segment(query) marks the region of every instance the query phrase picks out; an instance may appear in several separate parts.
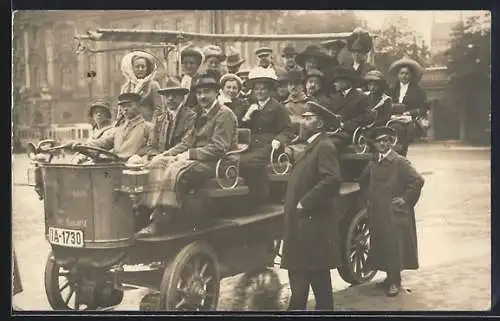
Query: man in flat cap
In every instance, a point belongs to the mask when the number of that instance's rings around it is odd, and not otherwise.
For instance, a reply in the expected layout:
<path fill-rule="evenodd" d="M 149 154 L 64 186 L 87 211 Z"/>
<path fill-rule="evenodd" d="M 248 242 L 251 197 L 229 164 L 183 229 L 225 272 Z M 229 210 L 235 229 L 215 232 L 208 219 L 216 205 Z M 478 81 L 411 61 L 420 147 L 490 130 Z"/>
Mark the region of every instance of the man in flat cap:
<path fill-rule="evenodd" d="M 151 224 L 138 232 L 138 236 L 154 235 L 173 227 L 179 228 L 179 225 L 195 223 L 179 216 L 181 212 L 179 210 L 184 197 L 187 193 L 215 175 L 217 161 L 229 151 L 235 149 L 237 145 L 237 119 L 234 113 L 227 107 L 218 103 L 217 96 L 220 82 L 210 73 L 197 76 L 191 90 L 195 91 L 198 103 L 194 108 L 198 114 L 192 135 L 187 136 L 178 144 L 163 154 L 164 165 L 150 170 L 149 183 L 156 188 L 147 194 L 145 203 L 153 211 Z"/>
<path fill-rule="evenodd" d="M 124 116 L 124 120 L 113 130 L 108 131 L 102 136 L 95 140 L 90 140 L 87 145 L 101 148 L 112 151 L 125 160 L 129 159 L 132 155 L 144 156 L 147 152 L 147 144 L 152 134 L 152 123 L 146 122 L 141 113 L 141 95 L 134 93 L 123 93 L 118 98 L 118 104 Z"/>
<path fill-rule="evenodd" d="M 295 163 L 288 184 L 284 203 L 285 218 L 282 261 L 281 268 L 288 270 L 291 294 L 288 310 L 306 310 L 309 291 L 311 285 L 316 301 L 315 310 L 334 310 L 331 277 L 330 270 L 338 267 L 340 263 L 340 241 L 337 233 L 333 232 L 338 230 L 340 219 L 332 209 L 334 199 L 332 195 L 337 195 L 342 180 L 335 146 L 324 131 L 325 125 L 324 117 L 328 117 L 324 111 L 327 107 L 321 106 L 314 102 L 309 102 L 310 110 L 302 114 L 302 121 L 300 127 L 301 140 L 306 143 L 305 149 L 300 158 L 295 159 Z"/>
<path fill-rule="evenodd" d="M 388 277 L 382 282 L 377 284 L 376 287 L 385 290 L 387 296 L 393 297 L 399 294 L 401 286 L 401 271 L 408 269 L 418 269 L 419 265 L 418 258 L 416 225 L 414 208 L 418 201 L 424 184 L 424 179 L 406 158 L 393 151 L 391 147 L 397 132 L 387 127 L 377 127 L 371 130 L 368 140 L 374 152 L 374 159 L 368 165 L 360 177 L 359 182 L 362 194 L 367 201 L 367 208 L 370 225 L 371 245 L 367 259 L 367 263 L 371 270 L 385 271 Z"/>
<path fill-rule="evenodd" d="M 283 68 L 280 68 L 274 64 L 272 59 L 273 51 L 271 48 L 264 46 L 265 47 L 260 47 L 255 50 L 255 54 L 257 58 L 257 63 L 258 67 L 265 68 L 270 68 L 274 70 L 276 74 L 277 74 L 283 70 Z"/>

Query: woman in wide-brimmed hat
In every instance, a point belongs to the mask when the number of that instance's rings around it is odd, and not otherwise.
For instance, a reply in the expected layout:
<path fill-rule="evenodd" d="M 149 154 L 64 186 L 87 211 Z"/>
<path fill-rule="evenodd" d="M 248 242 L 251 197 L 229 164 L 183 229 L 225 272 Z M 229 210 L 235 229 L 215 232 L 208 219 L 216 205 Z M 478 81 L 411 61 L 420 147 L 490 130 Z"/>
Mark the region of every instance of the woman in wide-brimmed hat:
<path fill-rule="evenodd" d="M 109 130 L 113 128 L 111 118 L 112 120 L 112 116 L 110 106 L 106 101 L 97 101 L 92 103 L 88 111 L 88 115 L 91 120 L 92 128 L 92 134 L 90 139 L 97 139 L 101 137 L 105 133 Z"/>
<path fill-rule="evenodd" d="M 392 98 L 386 93 L 388 89 L 388 85 L 384 77 L 383 73 L 377 70 L 372 70 L 367 73 L 364 78 L 365 84 L 368 89 L 367 96 L 368 94 L 368 100 L 369 108 L 375 115 L 375 126 L 384 126 L 390 119 L 392 103 Z"/>
<path fill-rule="evenodd" d="M 242 176 L 249 187 L 251 196 L 249 206 L 262 204 L 267 198 L 269 194 L 269 188 L 267 168 L 272 145 L 276 146 L 287 144 L 289 135 L 288 132 L 290 124 L 290 120 L 286 111 L 282 104 L 271 96 L 276 87 L 278 82 L 277 77 L 273 69 L 259 68 L 251 69 L 246 85 L 251 88 L 256 102 L 247 107 L 246 111 L 240 118 L 241 127 L 249 128 L 251 131 L 251 143 L 248 152 L 241 154 L 240 163 Z"/>
<path fill-rule="evenodd" d="M 398 80 L 394 86 L 389 91 L 394 103 L 404 104 L 405 108 L 404 114 L 409 115 L 415 120 L 419 117 L 426 117 L 426 115 L 428 108 L 427 96 L 424 90 L 420 87 L 418 83 L 422 77 L 423 71 L 422 67 L 415 60 L 405 57 L 397 61 L 396 61 L 390 66 L 389 71 L 392 75 L 397 75 Z M 403 146 L 408 146 L 415 136 L 423 133 L 422 128 L 414 127 L 414 129 L 420 129 L 420 133 L 414 131 L 408 135 L 407 139 L 405 138 L 401 142 Z M 405 156 L 407 152 L 407 148 L 401 152 Z"/>
<path fill-rule="evenodd" d="M 126 93 L 130 92 L 138 94 L 141 96 L 141 105 L 144 117 L 147 121 L 151 121 L 155 113 L 161 112 L 162 108 L 161 98 L 158 94 L 159 85 L 155 78 L 159 71 L 162 65 L 155 56 L 145 51 L 134 51 L 122 57 L 121 66 L 122 73 L 126 79 L 126 83 L 121 87 L 121 93 Z"/>
<path fill-rule="evenodd" d="M 204 65 L 203 72 L 211 71 L 218 74 L 217 81 L 219 80 L 222 75 L 222 62 L 226 61 L 227 56 L 226 55 L 219 46 L 215 45 L 208 45 L 203 47 L 202 51 L 204 55 L 205 60 L 204 61 Z M 211 74 L 214 75 L 216 74 Z"/>
<path fill-rule="evenodd" d="M 297 55 L 296 60 L 297 64 L 304 69 L 305 73 L 309 70 L 314 69 L 325 70 L 332 61 L 331 57 L 321 51 L 320 47 L 315 45 L 307 46 L 304 51 Z"/>

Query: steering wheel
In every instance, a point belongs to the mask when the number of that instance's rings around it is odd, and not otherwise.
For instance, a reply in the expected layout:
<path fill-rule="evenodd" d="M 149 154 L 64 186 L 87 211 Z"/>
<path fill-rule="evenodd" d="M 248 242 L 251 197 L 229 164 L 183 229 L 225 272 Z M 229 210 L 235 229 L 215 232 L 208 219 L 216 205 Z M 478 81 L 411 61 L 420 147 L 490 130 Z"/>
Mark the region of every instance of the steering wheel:
<path fill-rule="evenodd" d="M 101 148 L 83 145 L 77 144 L 70 147 L 72 150 L 90 158 L 96 162 L 115 161 L 120 162 L 122 161 L 121 157 L 116 154 Z M 101 157 L 104 155 L 105 157 Z"/>

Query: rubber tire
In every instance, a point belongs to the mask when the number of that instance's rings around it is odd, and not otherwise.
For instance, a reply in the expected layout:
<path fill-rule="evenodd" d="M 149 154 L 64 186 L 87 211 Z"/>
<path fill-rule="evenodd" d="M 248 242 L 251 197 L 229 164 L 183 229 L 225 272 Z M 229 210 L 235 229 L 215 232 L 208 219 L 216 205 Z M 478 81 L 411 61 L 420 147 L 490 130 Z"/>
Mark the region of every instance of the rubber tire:
<path fill-rule="evenodd" d="M 73 310 L 65 304 L 63 299 L 59 290 L 59 266 L 56 261 L 52 259 L 53 254 L 51 250 L 48 256 L 45 267 L 44 276 L 44 282 L 46 295 L 50 305 L 54 310 Z"/>
<path fill-rule="evenodd" d="M 350 242 L 353 233 L 356 226 L 359 222 L 367 213 L 366 207 L 358 211 L 354 216 L 349 223 L 347 230 L 342 241 L 342 263 L 337 269 L 342 279 L 346 282 L 352 285 L 356 285 L 368 282 L 374 278 L 378 271 L 372 271 L 368 277 L 360 280 L 354 273 L 350 268 L 349 259 Z"/>
<path fill-rule="evenodd" d="M 208 255 L 212 259 L 215 271 L 216 290 L 210 311 L 216 311 L 220 293 L 220 268 L 218 259 L 216 254 L 212 247 L 205 242 L 199 241 L 195 241 L 186 246 L 176 255 L 174 259 L 166 268 L 161 281 L 160 290 L 160 298 L 158 304 L 158 309 L 160 310 L 173 311 L 175 307 L 169 302 L 172 298 L 173 293 L 172 292 L 176 284 L 180 274 L 182 270 L 192 256 L 200 253 Z"/>

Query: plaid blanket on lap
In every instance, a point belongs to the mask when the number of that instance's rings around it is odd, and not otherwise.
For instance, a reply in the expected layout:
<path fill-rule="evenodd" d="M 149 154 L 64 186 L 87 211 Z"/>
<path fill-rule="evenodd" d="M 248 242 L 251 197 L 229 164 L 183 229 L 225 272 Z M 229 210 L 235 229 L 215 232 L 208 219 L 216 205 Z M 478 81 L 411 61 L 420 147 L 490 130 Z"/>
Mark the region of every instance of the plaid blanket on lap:
<path fill-rule="evenodd" d="M 144 192 L 143 204 L 150 208 L 154 208 L 158 206 L 167 206 L 177 208 L 179 208 L 182 202 L 183 195 L 179 192 L 178 183 L 184 172 L 191 168 L 196 161 L 189 160 L 181 161 L 175 160 L 175 157 L 157 157 L 148 165 L 148 169 L 150 172 L 148 176 L 148 187 L 145 193 Z"/>

